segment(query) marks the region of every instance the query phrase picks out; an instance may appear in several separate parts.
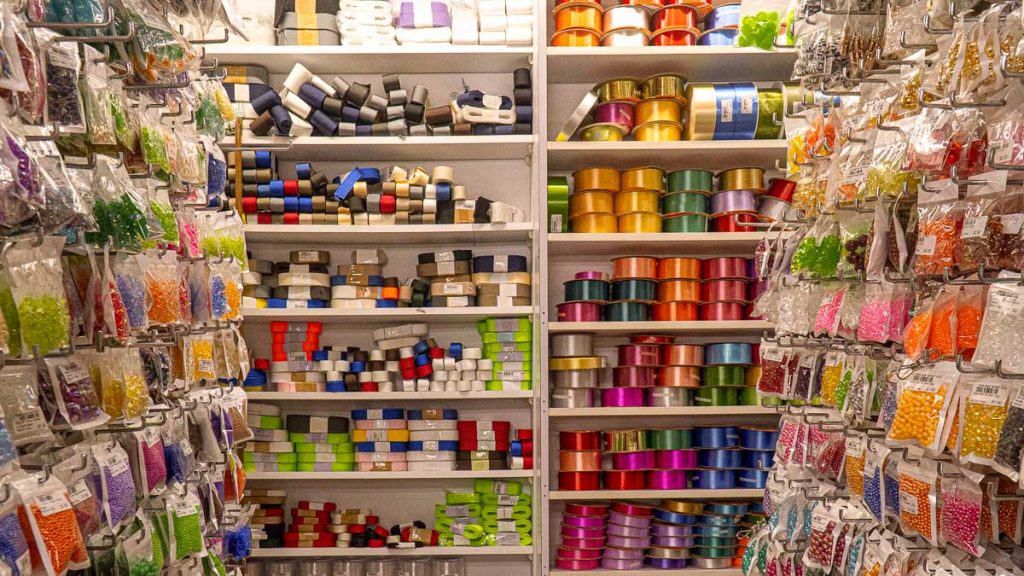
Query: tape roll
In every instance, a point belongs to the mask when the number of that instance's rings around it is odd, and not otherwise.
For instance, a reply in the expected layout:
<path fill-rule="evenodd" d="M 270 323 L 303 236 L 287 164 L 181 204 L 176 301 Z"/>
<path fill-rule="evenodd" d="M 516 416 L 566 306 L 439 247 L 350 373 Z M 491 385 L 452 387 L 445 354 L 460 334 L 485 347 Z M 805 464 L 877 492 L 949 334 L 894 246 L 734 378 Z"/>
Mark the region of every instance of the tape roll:
<path fill-rule="evenodd" d="M 594 406 L 594 391 L 596 387 L 596 381 L 593 387 L 581 388 L 561 388 L 556 386 L 553 392 L 551 406 L 555 408 L 577 408 L 590 407 Z M 559 374 L 567 373 L 564 371 Z"/>
<path fill-rule="evenodd" d="M 716 387 L 704 385 L 695 392 L 694 401 L 696 405 L 711 406 L 732 406 L 738 404 L 738 397 L 739 389 L 735 387 Z"/>
<path fill-rule="evenodd" d="M 719 426 L 715 427 L 706 427 L 694 428 L 693 432 L 694 444 L 695 447 L 708 449 L 719 448 L 731 448 L 738 447 L 739 440 L 738 433 L 738 428 L 734 426 Z"/>
<path fill-rule="evenodd" d="M 560 370 L 553 373 L 554 385 L 560 389 L 598 388 L 599 384 L 600 374 L 598 369 L 588 369 L 586 370 Z"/>
<path fill-rule="evenodd" d="M 557 315 L 558 322 L 593 322 L 600 321 L 602 317 L 602 305 L 598 303 L 586 302 L 570 302 L 556 305 Z"/>

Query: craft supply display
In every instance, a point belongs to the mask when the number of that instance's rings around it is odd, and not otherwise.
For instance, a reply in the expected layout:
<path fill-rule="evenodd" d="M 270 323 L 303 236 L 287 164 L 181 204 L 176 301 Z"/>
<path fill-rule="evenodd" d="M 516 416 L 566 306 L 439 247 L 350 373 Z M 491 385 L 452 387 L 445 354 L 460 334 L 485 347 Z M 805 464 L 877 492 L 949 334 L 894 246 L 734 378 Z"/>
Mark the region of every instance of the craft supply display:
<path fill-rule="evenodd" d="M 246 424 L 246 394 L 238 385 L 249 371 L 248 352 L 240 335 L 242 275 L 247 268 L 245 242 L 237 213 L 222 210 L 227 161 L 217 142 L 234 128 L 235 116 L 219 79 L 208 75 L 198 44 L 215 20 L 238 33 L 233 3 L 223 8 L 194 4 L 170 14 L 156 4 L 131 0 L 108 3 L 88 1 L 3 3 L 0 15 L 4 35 L 0 69 L 0 168 L 4 192 L 0 224 L 0 572 L 15 575 L 204 573 L 223 575 L 240 569 L 251 550 L 250 510 L 239 503 L 247 479 L 235 450 L 254 437 Z M 186 25 L 196 45 L 181 32 Z"/>
<path fill-rule="evenodd" d="M 781 178 L 771 178 L 766 186 L 763 168 L 736 168 L 714 173 L 710 171 L 690 169 L 667 172 L 659 168 L 646 166 L 622 170 L 606 167 L 581 169 L 573 173 L 571 187 L 566 176 L 548 176 L 548 215 L 559 214 L 568 224 L 568 231 L 575 233 L 656 233 L 751 232 L 756 230 L 748 224 L 756 222 L 776 222 L 796 216 L 791 204 L 796 188 L 796 182 Z M 561 232 L 560 227 L 551 232 Z"/>
<path fill-rule="evenodd" d="M 783 138 L 783 113 L 799 108 L 808 97 L 798 83 L 777 83 L 767 87 L 759 87 L 752 83 L 696 83 L 679 74 L 659 74 L 640 80 L 633 78 L 615 78 L 596 85 L 586 93 L 555 139 L 563 142 L 577 137 L 583 141 L 621 141 L 630 138 L 635 141 L 769 140 Z M 580 4 L 570 4 L 567 8 L 582 8 Z"/>
<path fill-rule="evenodd" d="M 384 0 L 342 0 L 338 2 L 289 2 L 277 14 L 275 40 L 278 45 L 312 46 L 337 45 L 356 47 L 407 45 L 491 45 L 530 46 L 533 41 L 533 2 L 526 0 L 487 0 L 480 2 L 403 1 L 391 2 Z"/>
<path fill-rule="evenodd" d="M 564 283 L 564 301 L 556 306 L 558 322 L 598 322 L 681 321 L 736 321 L 753 318 L 751 301 L 759 296 L 763 284 L 750 281 L 754 264 L 752 260 L 736 257 L 724 257 L 701 260 L 696 258 L 627 256 L 612 259 L 612 273 L 594 270 L 577 272 L 573 279 Z"/>
<path fill-rule="evenodd" d="M 480 322 L 481 345 L 474 347 L 455 342 L 441 348 L 429 335 L 426 323 L 391 326 L 374 330 L 375 348 L 367 351 L 353 346 L 321 346 L 322 323 L 271 322 L 273 359 L 253 358 L 253 368 L 242 384 L 247 391 L 356 393 L 363 392 L 473 392 L 531 389 L 532 359 L 530 340 L 524 340 L 533 328 L 527 319 L 489 319 Z M 521 339 L 503 343 L 502 338 Z"/>
<path fill-rule="evenodd" d="M 388 74 L 381 77 L 382 93 L 375 92 L 371 84 L 347 80 L 337 75 L 330 82 L 314 74 L 301 64 L 295 64 L 279 91 L 263 82 L 249 82 L 249 77 L 234 77 L 226 84 L 231 101 L 239 111 L 248 134 L 259 136 L 275 135 L 296 137 L 313 136 L 331 137 L 512 135 L 532 133 L 532 83 L 530 69 L 518 68 L 513 73 L 514 95 L 495 95 L 463 86 L 461 93 L 435 101 L 430 100 L 427 88 L 421 85 L 404 88 L 398 74 Z"/>
<path fill-rule="evenodd" d="M 607 363 L 607 357 L 594 355 L 594 335 L 587 333 L 560 333 L 551 335 L 549 367 L 551 379 L 552 408 L 620 407 L 732 406 L 743 405 L 758 406 L 760 401 L 756 385 L 760 373 L 753 363 L 757 355 L 755 346 L 743 343 L 719 343 L 703 345 L 677 344 L 674 336 L 638 335 L 629 336 L 629 343 L 616 345 L 617 363 L 611 370 L 611 386 L 601 375 Z"/>
<path fill-rule="evenodd" d="M 803 217 L 789 219 L 793 232 L 787 239 L 767 239 L 758 250 L 759 275 L 767 281 L 754 309 L 775 325 L 777 333 L 762 340 L 759 393 L 782 400 L 779 437 L 763 503 L 770 521 L 753 531 L 742 568 L 747 576 L 806 569 L 855 575 L 911 573 L 910 565 L 937 571 L 1020 570 L 1021 456 L 1024 444 L 1019 417 L 1024 401 L 1016 326 L 1019 321 L 1021 204 L 1019 170 L 1020 29 L 1006 22 L 1020 16 L 1019 6 L 995 3 L 970 16 L 950 5 L 882 3 L 863 12 L 855 24 L 803 5 L 817 25 L 797 28 L 795 77 L 808 89 L 827 92 L 789 125 L 788 177 L 797 183 L 793 201 Z"/>
<path fill-rule="evenodd" d="M 241 210 L 255 224 L 359 225 L 513 223 L 527 221 L 526 211 L 511 205 L 484 197 L 468 198 L 465 186 L 456 183 L 454 171 L 450 166 L 438 165 L 429 170 L 419 167 L 408 169 L 396 165 L 384 170 L 370 167 L 357 168 L 333 178 L 317 170 L 309 163 L 297 163 L 295 167 L 296 179 L 281 179 L 277 171 L 277 160 L 269 150 L 243 152 Z M 228 206 L 237 209 L 234 191 L 235 167 L 228 168 Z"/>
<path fill-rule="evenodd" d="M 780 433 L 774 428 L 722 426 L 669 429 L 590 431 L 560 431 L 559 439 L 558 489 L 570 491 L 585 490 L 679 490 L 688 488 L 708 490 L 727 490 L 737 488 L 764 488 L 775 457 L 773 452 Z"/>
<path fill-rule="evenodd" d="M 350 264 L 338 264 L 331 275 L 331 252 L 320 250 L 299 250 L 290 252 L 288 262 L 253 261 L 252 268 L 243 276 L 244 306 L 251 308 L 277 308 L 306 309 L 310 308 L 355 309 L 422 307 L 459 308 L 482 306 L 506 308 L 531 305 L 531 277 L 525 255 L 473 255 L 472 250 L 458 250 L 419 254 L 415 277 L 403 281 L 396 277 L 383 275 L 389 258 L 383 250 L 356 249 L 351 252 Z"/>
<path fill-rule="evenodd" d="M 624 1 L 606 8 L 598 1 L 585 0 L 557 3 L 553 13 L 555 29 L 550 45 L 560 47 L 589 47 L 602 46 L 625 47 L 662 46 L 731 46 L 736 44 L 740 34 L 741 2 L 716 5 L 702 0 L 684 3 L 640 2 Z M 751 32 L 755 29 L 752 19 L 744 29 L 748 32 L 740 46 L 754 45 L 761 37 L 751 38 Z M 768 32 L 766 49 L 770 49 L 775 35 Z M 773 12 L 775 33 L 779 28 L 778 15 Z M 765 17 L 766 25 L 771 21 L 771 17 Z"/>
<path fill-rule="evenodd" d="M 705 569 L 724 569 L 738 565 L 747 548 L 748 539 L 743 533 L 767 519 L 760 502 L 738 501 L 705 503 L 690 501 L 662 500 L 656 506 L 623 501 L 612 501 L 608 503 L 584 502 L 567 502 L 561 520 L 555 566 L 562 570 L 637 570 L 647 567 L 670 570 L 689 567 Z"/>

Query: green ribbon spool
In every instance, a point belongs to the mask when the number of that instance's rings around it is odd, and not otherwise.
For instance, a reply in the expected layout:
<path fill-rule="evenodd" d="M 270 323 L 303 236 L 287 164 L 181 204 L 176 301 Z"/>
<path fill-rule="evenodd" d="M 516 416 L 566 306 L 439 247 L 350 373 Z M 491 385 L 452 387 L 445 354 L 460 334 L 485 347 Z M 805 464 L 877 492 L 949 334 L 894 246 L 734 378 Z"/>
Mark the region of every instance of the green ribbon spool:
<path fill-rule="evenodd" d="M 684 215 L 674 216 L 664 218 L 662 225 L 662 232 L 683 233 L 695 233 L 706 232 L 707 228 L 707 214 L 685 214 Z"/>
<path fill-rule="evenodd" d="M 667 194 L 660 199 L 660 207 L 661 213 L 666 215 L 686 212 L 689 213 L 707 213 L 708 195 L 698 192 L 684 191 L 682 192 L 672 192 Z"/>
<path fill-rule="evenodd" d="M 568 232 L 569 226 L 569 186 L 567 177 L 559 176 L 549 176 L 547 187 L 548 229 L 549 233 L 561 233 Z"/>
<path fill-rule="evenodd" d="M 513 332 L 483 332 L 480 334 L 483 344 L 503 343 L 521 343 L 532 342 L 533 333 L 532 330 L 522 330 Z"/>
<path fill-rule="evenodd" d="M 351 462 L 347 462 L 345 463 L 334 463 L 330 464 L 330 472 L 353 472 L 355 465 Z M 301 462 L 296 465 L 296 471 L 303 472 L 315 472 L 318 465 L 314 463 L 301 463 Z"/>
<path fill-rule="evenodd" d="M 813 104 L 813 94 L 805 91 L 801 86 L 799 82 L 783 82 L 775 85 L 783 94 L 784 105 L 786 112 L 792 115 L 800 112 L 809 104 Z"/>
<path fill-rule="evenodd" d="M 483 345 L 485 356 L 493 359 L 494 355 L 503 352 L 532 352 L 532 341 L 528 341 L 522 342 L 518 341 L 516 342 L 507 342 L 485 343 Z"/>
<path fill-rule="evenodd" d="M 725 538 L 734 538 L 743 527 L 739 526 L 705 526 L 701 528 L 702 536 L 706 537 Z"/>
<path fill-rule="evenodd" d="M 656 450 L 666 450 L 689 449 L 692 447 L 692 429 L 655 429 L 650 431 L 651 447 Z"/>
<path fill-rule="evenodd" d="M 496 380 L 489 380 L 485 382 L 485 391 L 492 391 L 523 390 L 532 390 L 532 381 L 521 381 L 515 382 Z"/>
<path fill-rule="evenodd" d="M 350 442 L 343 442 L 345 443 L 340 443 L 335 446 L 334 452 L 337 454 L 350 453 L 354 453 L 354 444 Z"/>
<path fill-rule="evenodd" d="M 328 433 L 326 443 L 333 445 L 352 442 L 348 433 Z M 288 435 L 289 441 L 293 443 L 312 442 L 313 434 L 301 433 L 289 433 Z"/>
<path fill-rule="evenodd" d="M 448 489 L 445 494 L 445 503 L 448 505 L 452 505 L 479 504 L 481 501 L 481 494 L 474 491 L 463 489 Z"/>
<path fill-rule="evenodd" d="M 651 315 L 651 308 L 650 304 L 642 302 L 611 302 L 603 306 L 602 315 L 604 321 L 613 321 L 617 322 L 624 321 L 650 321 Z"/>
<path fill-rule="evenodd" d="M 667 178 L 667 189 L 670 192 L 685 191 L 700 191 L 711 192 L 713 188 L 714 172 L 703 170 L 685 169 L 687 170 L 679 170 L 668 173 Z"/>
<path fill-rule="evenodd" d="M 721 386 L 744 386 L 745 382 L 745 367 L 738 365 L 720 365 L 716 366 L 707 366 L 702 369 L 702 385 L 714 387 Z"/>
<path fill-rule="evenodd" d="M 694 404 L 700 406 L 733 406 L 738 404 L 738 388 L 734 387 L 720 387 L 702 386 L 695 391 Z"/>
<path fill-rule="evenodd" d="M 521 519 L 508 520 L 515 523 L 515 531 L 521 534 L 529 534 L 532 530 L 532 521 L 528 518 L 519 518 Z M 496 519 L 483 519 L 481 524 L 485 532 L 491 534 L 499 533 L 500 521 Z"/>
<path fill-rule="evenodd" d="M 330 463 L 355 463 L 355 458 L 354 453 L 330 453 L 326 454 L 310 453 L 298 453 L 298 463 L 310 463 L 325 462 L 323 461 L 330 458 Z"/>
<path fill-rule="evenodd" d="M 777 139 L 781 137 L 785 105 L 782 91 L 775 88 L 758 89 L 758 119 L 755 134 L 755 139 Z"/>
<path fill-rule="evenodd" d="M 262 415 L 258 415 L 258 422 L 256 427 L 263 429 L 267 429 L 276 430 L 285 428 L 282 416 Z"/>
<path fill-rule="evenodd" d="M 760 405 L 759 397 L 756 387 L 746 386 L 741 389 L 739 401 L 740 405 L 749 406 L 756 406 Z"/>
<path fill-rule="evenodd" d="M 611 299 L 617 302 L 627 301 L 636 302 L 647 302 L 652 303 L 657 302 L 657 294 L 658 280 L 634 279 L 624 279 L 622 280 L 616 280 L 611 282 Z"/>
<path fill-rule="evenodd" d="M 476 493 L 483 494 L 491 493 L 492 494 L 504 494 L 516 496 L 522 494 L 523 484 L 517 481 L 486 479 L 474 479 L 473 489 Z"/>
<path fill-rule="evenodd" d="M 697 536 L 695 540 L 695 545 L 699 547 L 722 548 L 732 548 L 738 546 L 738 540 L 734 537 L 719 537 Z"/>
<path fill-rule="evenodd" d="M 481 320 L 477 324 L 478 332 L 484 333 L 485 332 L 492 333 L 496 332 L 523 331 L 528 331 L 532 330 L 532 320 L 528 318 L 490 318 Z"/>
<path fill-rule="evenodd" d="M 610 285 L 608 281 L 592 279 L 575 279 L 564 282 L 565 302 L 586 301 L 594 301 L 605 302 L 610 300 Z"/>
<path fill-rule="evenodd" d="M 737 551 L 737 547 L 695 547 L 691 549 L 691 553 L 697 557 L 712 558 L 718 559 L 723 558 L 730 558 L 734 557 Z"/>

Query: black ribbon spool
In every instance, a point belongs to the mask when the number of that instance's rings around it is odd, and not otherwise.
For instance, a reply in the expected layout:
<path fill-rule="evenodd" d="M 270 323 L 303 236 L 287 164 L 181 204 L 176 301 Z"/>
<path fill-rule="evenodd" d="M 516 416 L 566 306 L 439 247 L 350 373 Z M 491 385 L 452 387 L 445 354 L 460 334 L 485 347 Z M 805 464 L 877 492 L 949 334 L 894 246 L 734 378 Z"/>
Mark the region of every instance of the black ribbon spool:
<path fill-rule="evenodd" d="M 360 107 L 364 105 L 371 96 L 371 85 L 355 82 L 350 85 L 350 86 L 346 94 L 346 100 Z"/>
<path fill-rule="evenodd" d="M 279 134 L 286 135 L 291 133 L 293 122 L 291 116 L 283 106 L 278 105 L 271 108 L 270 112 L 276 129 Z"/>
<path fill-rule="evenodd" d="M 342 112 L 344 108 L 344 104 L 341 100 L 334 98 L 328 97 L 324 99 L 322 107 L 325 113 L 337 118 L 342 116 Z"/>
<path fill-rule="evenodd" d="M 532 85 L 530 69 L 526 68 L 518 68 L 513 71 L 514 85 L 515 88 L 530 88 Z"/>
<path fill-rule="evenodd" d="M 343 100 L 347 99 L 347 95 L 350 89 L 351 85 L 340 76 L 336 76 L 333 80 L 331 84 L 337 92 L 337 97 Z"/>
<path fill-rule="evenodd" d="M 382 75 L 382 83 L 385 91 L 387 92 L 398 91 L 402 89 L 399 75 L 396 73 L 390 73 L 388 74 Z"/>
<path fill-rule="evenodd" d="M 519 106 L 532 105 L 533 98 L 532 89 L 527 87 L 528 88 L 515 88 L 513 92 L 513 97 L 515 106 Z"/>
<path fill-rule="evenodd" d="M 423 123 L 425 109 L 423 104 L 411 102 L 404 106 L 404 114 L 407 120 L 415 124 Z"/>

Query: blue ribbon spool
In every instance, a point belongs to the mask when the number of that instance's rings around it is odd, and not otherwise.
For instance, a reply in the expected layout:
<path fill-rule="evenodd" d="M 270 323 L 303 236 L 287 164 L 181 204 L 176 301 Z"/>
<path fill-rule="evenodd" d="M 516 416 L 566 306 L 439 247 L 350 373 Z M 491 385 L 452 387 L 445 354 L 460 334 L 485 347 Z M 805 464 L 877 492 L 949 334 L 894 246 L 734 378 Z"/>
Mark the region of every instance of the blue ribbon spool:
<path fill-rule="evenodd" d="M 311 361 L 321 361 L 328 360 L 329 354 L 329 350 L 314 350 L 311 354 Z"/>
<path fill-rule="evenodd" d="M 732 84 L 717 84 L 713 85 L 716 102 L 716 116 L 715 127 L 713 137 L 714 140 L 730 140 L 734 139 L 735 129 L 735 113 L 734 109 L 735 101 L 735 91 Z"/>
<path fill-rule="evenodd" d="M 749 503 L 741 502 L 737 503 L 729 502 L 711 502 L 704 505 L 704 511 L 709 514 L 720 515 L 737 515 L 746 513 L 749 508 Z"/>
<path fill-rule="evenodd" d="M 269 193 L 270 197 L 280 198 L 284 197 L 284 192 L 283 181 L 279 180 L 272 180 L 269 184 Z"/>
<path fill-rule="evenodd" d="M 349 371 L 353 373 L 361 373 L 366 370 L 366 366 L 365 362 L 359 361 L 351 361 L 350 364 Z"/>
<path fill-rule="evenodd" d="M 724 427 L 710 427 L 694 428 L 694 447 L 706 449 L 727 448 L 733 448 L 738 446 L 739 437 L 738 436 L 737 428 L 733 426 L 728 426 Z"/>
<path fill-rule="evenodd" d="M 658 569 L 668 569 L 666 570 L 682 569 L 686 568 L 688 561 L 687 559 L 672 559 L 662 558 L 644 557 L 644 564 Z"/>
<path fill-rule="evenodd" d="M 380 299 L 376 299 L 376 308 L 398 308 L 398 300 Z"/>
<path fill-rule="evenodd" d="M 510 452 L 512 456 L 522 456 L 523 450 L 522 442 L 518 440 L 514 440 L 510 442 Z"/>
<path fill-rule="evenodd" d="M 436 199 L 439 203 L 444 202 L 451 202 L 451 185 L 447 184 L 436 184 L 435 187 Z"/>
<path fill-rule="evenodd" d="M 271 152 L 266 150 L 257 150 L 255 153 L 256 168 L 271 168 L 272 164 L 272 159 Z"/>
<path fill-rule="evenodd" d="M 717 515 L 702 515 L 697 518 L 697 525 L 704 527 L 733 528 L 738 526 L 738 517 L 734 515 L 725 516 Z"/>
<path fill-rule="evenodd" d="M 777 429 L 767 429 L 748 427 L 742 427 L 739 429 L 740 441 L 740 446 L 749 450 L 774 451 L 778 440 L 779 433 Z"/>
<path fill-rule="evenodd" d="M 734 123 L 733 139 L 742 140 L 749 140 L 754 138 L 756 132 L 758 117 L 758 95 L 756 86 L 752 83 L 735 83 L 733 86 L 735 99 L 733 108 L 735 124 Z"/>
<path fill-rule="evenodd" d="M 296 176 L 298 180 L 309 180 L 311 176 L 312 170 L 311 163 L 301 162 L 295 165 Z"/>
<path fill-rule="evenodd" d="M 458 411 L 455 409 L 442 409 L 442 420 L 458 420 Z M 407 411 L 407 420 L 423 420 L 423 409 L 411 409 Z"/>
<path fill-rule="evenodd" d="M 712 449 L 698 451 L 698 466 L 702 468 L 717 469 L 737 469 L 742 468 L 742 457 L 743 451 L 738 449 Z"/>
<path fill-rule="evenodd" d="M 344 381 L 327 381 L 325 385 L 325 390 L 328 392 L 333 392 L 337 393 L 348 392 Z"/>
<path fill-rule="evenodd" d="M 740 22 L 740 2 L 721 5 L 709 12 L 705 19 L 704 25 L 704 29 L 708 30 L 728 26 L 738 26 Z"/>
<path fill-rule="evenodd" d="M 387 444 L 390 452 L 408 452 L 408 442 L 358 442 L 354 444 L 357 452 L 377 452 L 377 444 Z"/>
<path fill-rule="evenodd" d="M 743 529 L 741 526 L 715 526 L 703 525 L 703 526 L 694 526 L 694 533 L 699 536 L 718 537 L 730 537 L 735 536 L 739 531 Z"/>
<path fill-rule="evenodd" d="M 462 359 L 463 349 L 463 344 L 461 343 L 454 342 L 449 344 L 449 355 L 457 361 Z"/>
<path fill-rule="evenodd" d="M 674 512 L 658 508 L 653 510 L 653 517 L 656 519 L 666 523 L 678 525 L 693 525 L 697 518 L 693 515 Z"/>
<path fill-rule="evenodd" d="M 761 489 L 765 488 L 767 482 L 769 471 L 765 470 L 748 469 L 739 471 L 738 480 L 741 488 L 756 488 Z"/>
<path fill-rule="evenodd" d="M 330 282 L 332 287 L 337 286 L 342 286 L 347 285 L 347 279 L 346 275 L 333 275 Z"/>
<path fill-rule="evenodd" d="M 403 409 L 391 408 L 386 408 L 381 410 L 380 419 L 388 420 L 399 419 L 403 419 L 405 416 L 405 412 Z M 366 420 L 370 419 L 369 409 L 355 409 L 351 411 L 351 420 Z"/>
<path fill-rule="evenodd" d="M 752 358 L 751 345 L 747 343 L 717 343 L 705 345 L 704 352 L 706 366 L 726 365 L 752 365 Z"/>
<path fill-rule="evenodd" d="M 739 34 L 739 30 L 732 28 L 722 28 L 718 29 L 708 29 L 698 37 L 697 45 L 702 46 L 730 46 L 734 45 Z"/>
<path fill-rule="evenodd" d="M 417 354 L 414 358 L 414 362 L 416 366 L 423 366 L 431 364 L 431 359 L 425 354 Z"/>
<path fill-rule="evenodd" d="M 437 441 L 436 450 L 441 451 L 454 452 L 458 451 L 459 441 Z M 410 441 L 408 444 L 408 451 L 424 451 L 424 441 Z"/>
<path fill-rule="evenodd" d="M 244 386 L 249 387 L 262 386 L 267 383 L 267 375 L 261 370 L 256 370 L 254 369 L 249 371 L 244 381 Z"/>
<path fill-rule="evenodd" d="M 312 198 L 302 197 L 298 197 L 298 213 L 312 213 L 313 209 Z"/>
<path fill-rule="evenodd" d="M 297 213 L 299 210 L 299 205 L 298 198 L 293 196 L 284 197 L 284 213 Z"/>
<path fill-rule="evenodd" d="M 419 355 L 426 354 L 429 350 L 429 343 L 425 340 L 420 340 L 413 345 L 413 350 L 414 354 Z"/>
<path fill-rule="evenodd" d="M 736 484 L 736 473 L 732 470 L 697 470 L 689 472 L 690 478 L 689 485 L 695 489 L 705 489 L 714 490 L 735 488 Z"/>
<path fill-rule="evenodd" d="M 271 189 L 269 184 L 258 184 L 257 187 L 257 198 L 267 198 L 271 197 Z M 282 193 L 283 195 L 283 188 Z"/>

